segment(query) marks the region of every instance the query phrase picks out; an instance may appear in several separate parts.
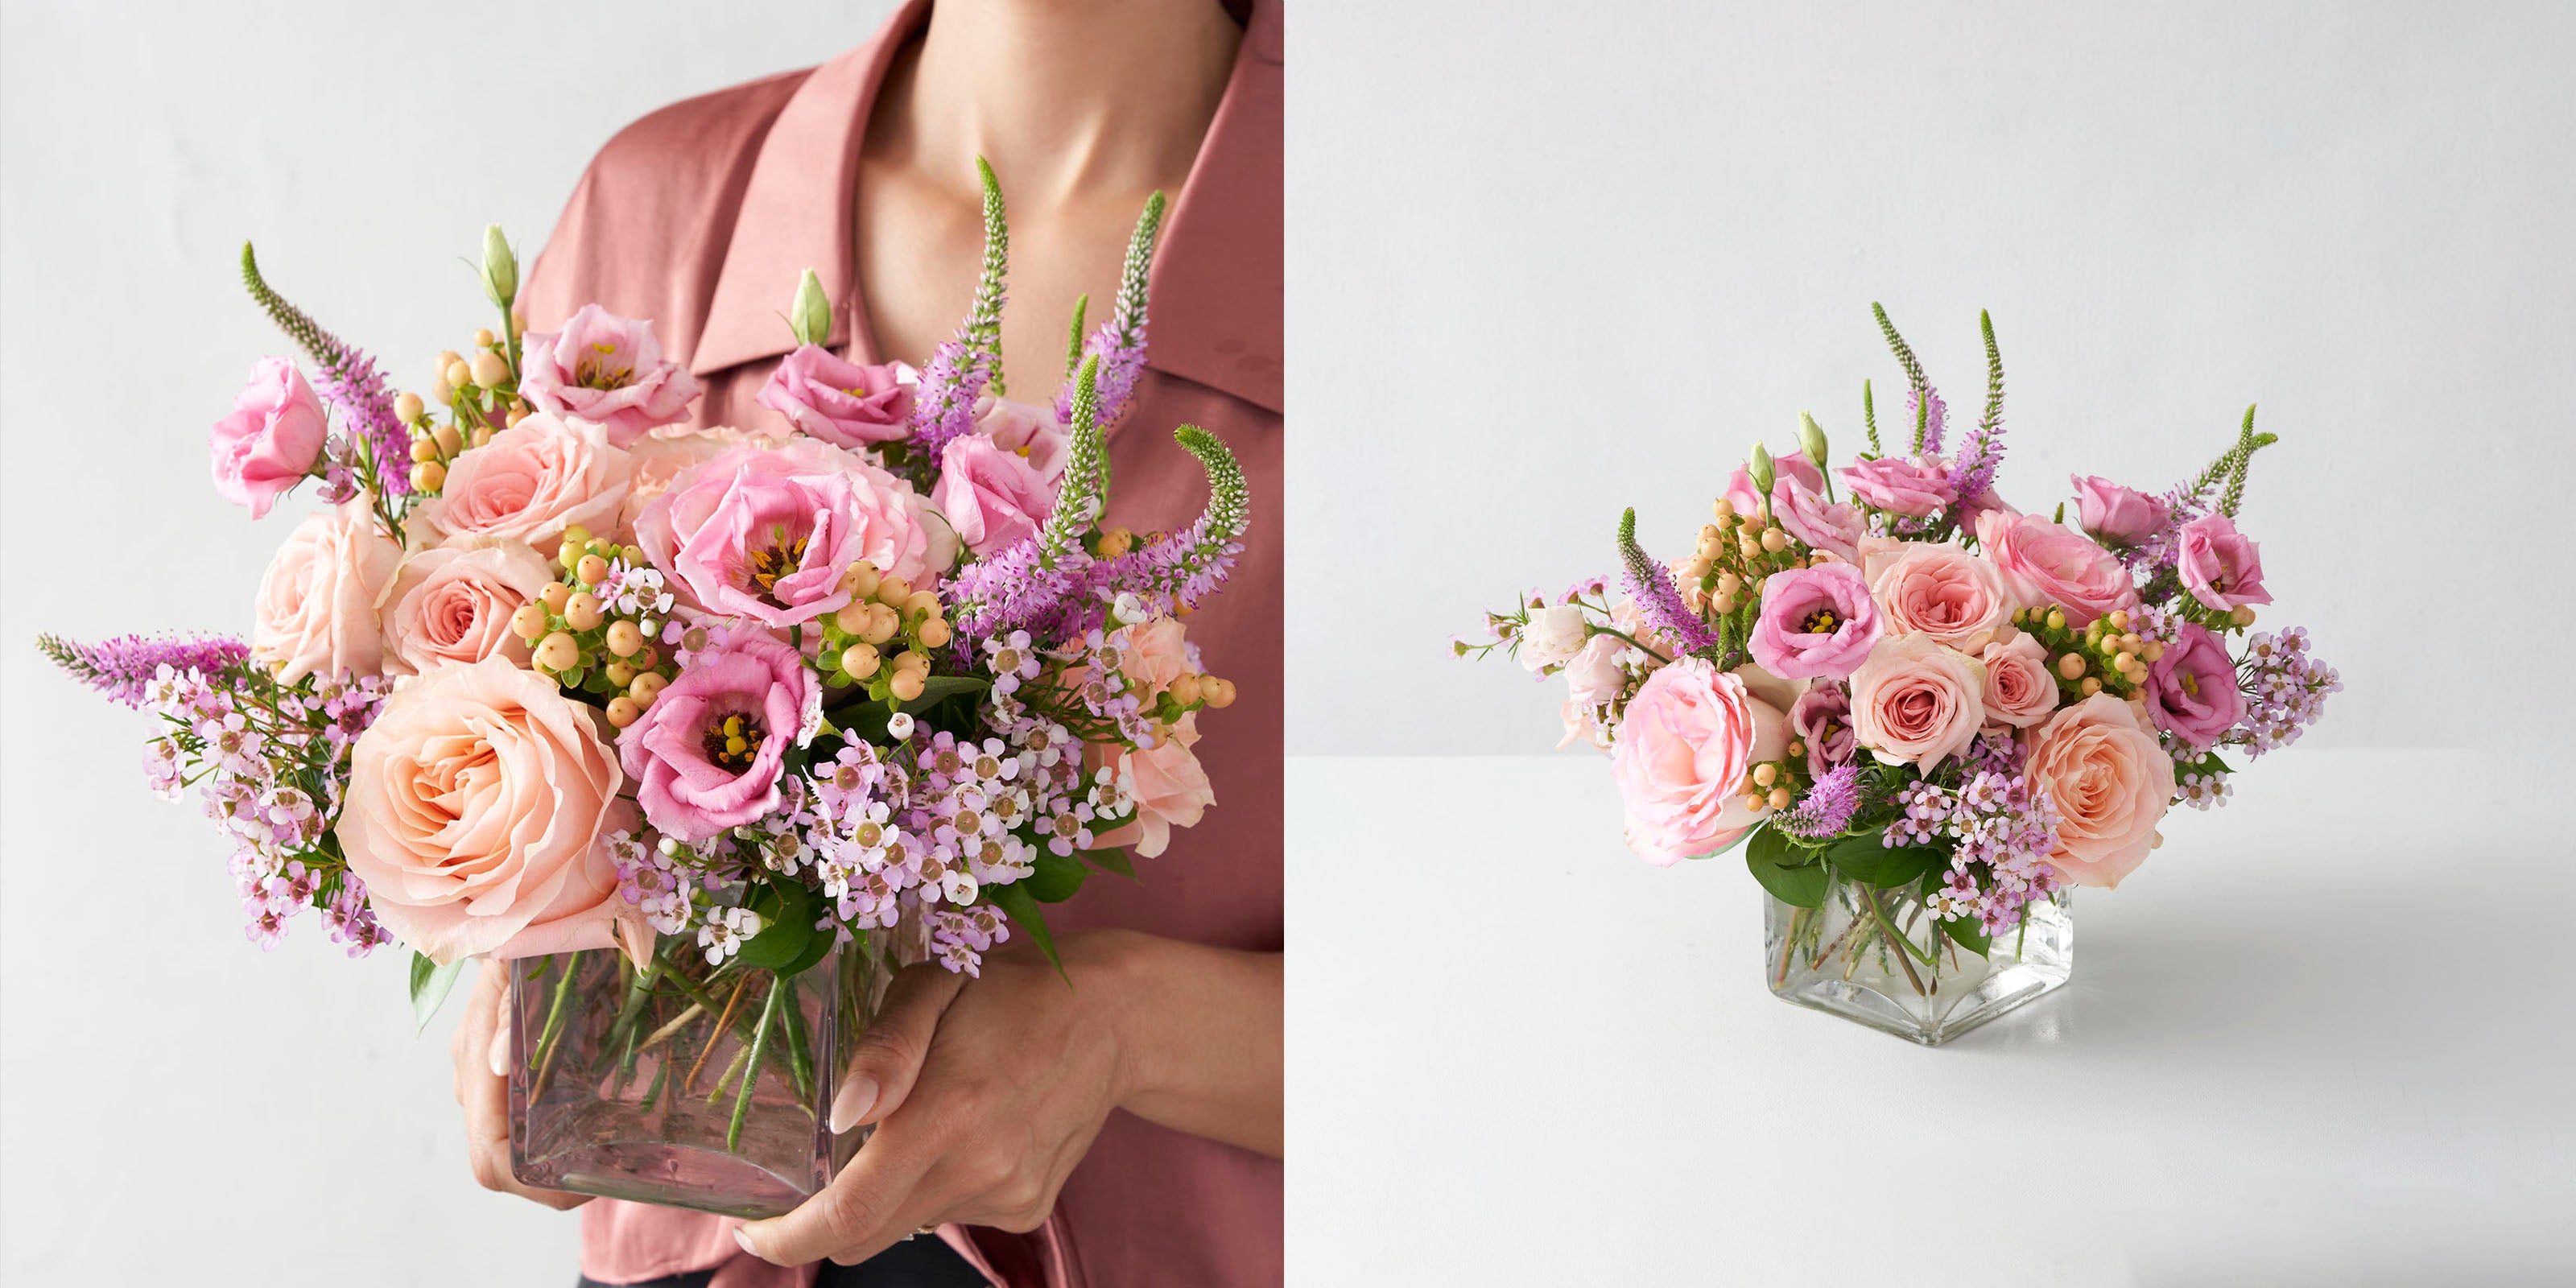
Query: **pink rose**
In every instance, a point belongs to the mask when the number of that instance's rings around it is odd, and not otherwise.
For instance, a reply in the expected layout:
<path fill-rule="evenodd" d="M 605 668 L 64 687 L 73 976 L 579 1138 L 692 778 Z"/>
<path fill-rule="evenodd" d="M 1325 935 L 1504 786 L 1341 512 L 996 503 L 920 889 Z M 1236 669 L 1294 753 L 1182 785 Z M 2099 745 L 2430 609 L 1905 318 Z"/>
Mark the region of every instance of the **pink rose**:
<path fill-rule="evenodd" d="M 2223 611 L 2246 605 L 2269 604 L 2272 600 L 2262 583 L 2262 568 L 2256 543 L 2239 532 L 2228 516 L 2213 513 L 2191 521 L 2180 529 L 2178 571 L 2182 583 L 2203 605 Z"/>
<path fill-rule="evenodd" d="M 796 650 L 758 631 L 740 631 L 722 645 L 699 654 L 618 739 L 619 761 L 637 785 L 637 799 L 648 822 L 664 833 L 693 845 L 769 814 L 782 800 L 778 780 L 786 750 L 809 740 L 820 715 L 820 683 Z"/>
<path fill-rule="evenodd" d="M 563 696 L 554 681 L 498 657 L 443 668 L 396 692 L 353 748 L 348 800 L 336 829 L 352 872 L 365 883 L 376 915 L 400 940 L 444 965 L 476 953 L 521 957 L 610 946 L 619 920 L 640 925 L 640 914 L 619 895 L 615 863 L 598 843 L 623 781 L 590 709 Z"/>
<path fill-rule="evenodd" d="M 1052 512 L 1056 492 L 1027 458 L 1002 447 L 982 434 L 965 434 L 951 440 L 942 450 L 940 474 L 932 493 L 932 503 L 978 557 L 1037 531 Z"/>
<path fill-rule="evenodd" d="M 2133 546 L 2150 536 L 2167 522 L 2168 514 L 2162 501 L 2095 476 L 2069 476 L 2076 495 L 2080 526 L 2097 538 Z"/>
<path fill-rule="evenodd" d="M 2080 533 L 2034 515 L 2008 516 L 1998 512 L 1979 516 L 1976 527 L 1979 544 L 2021 606 L 2056 605 L 2064 609 L 2071 624 L 2080 627 L 2115 609 L 2135 612 L 2142 604 L 2130 574 L 2117 558 Z"/>
<path fill-rule="evenodd" d="M 1845 679 L 1864 662 L 1886 627 L 1859 570 L 1846 563 L 1828 563 L 1809 568 L 1773 573 L 1763 587 L 1761 609 L 1749 641 L 1749 652 L 1762 669 L 1782 679 Z"/>
<path fill-rule="evenodd" d="M 1811 776 L 1820 777 L 1832 768 L 1852 761 L 1856 751 L 1856 739 L 1849 720 L 1849 694 L 1842 684 L 1829 683 L 1815 685 L 1799 697 L 1789 712 L 1789 721 L 1798 738 L 1806 744 L 1806 757 Z"/>
<path fill-rule="evenodd" d="M 2234 664 L 2221 638 L 2197 624 L 2183 623 L 2177 638 L 2150 667 L 2142 695 L 2152 723 L 2195 748 L 2211 748 L 2243 719 L 2245 704 Z"/>
<path fill-rule="evenodd" d="M 519 392 L 543 412 L 594 422 L 603 428 L 610 443 L 623 449 L 654 427 L 682 420 L 699 390 L 696 380 L 680 365 L 664 360 L 650 322 L 616 317 L 592 304 L 577 311 L 557 333 L 531 333 L 525 337 Z"/>
<path fill-rule="evenodd" d="M 1070 438 L 1055 422 L 1052 408 L 1015 402 L 986 395 L 977 400 L 975 416 L 976 433 L 993 441 L 995 445 L 1025 460 L 1051 485 L 1060 478 L 1069 458 Z"/>
<path fill-rule="evenodd" d="M 610 445 L 600 425 L 538 413 L 496 433 L 486 445 L 464 451 L 450 467 L 440 495 L 421 506 L 412 525 L 433 543 L 475 537 L 511 539 L 544 551 L 557 543 L 566 528 L 581 524 L 602 537 L 615 530 L 630 484 L 632 461 L 626 452 Z"/>
<path fill-rule="evenodd" d="M 1984 703 L 1987 727 L 2025 728 L 2040 721 L 2057 709 L 2061 694 L 2045 648 L 2034 636 L 2014 631 L 2008 639 L 1984 645 L 1981 658 L 1985 669 Z"/>
<path fill-rule="evenodd" d="M 739 447 L 685 470 L 641 511 L 635 523 L 635 539 L 651 561 L 675 581 L 673 589 L 707 611 L 782 628 L 833 612 L 851 600 L 841 583 L 847 567 L 861 560 L 919 587 L 945 566 L 932 561 L 942 550 L 934 519 L 908 483 L 853 454 L 817 439 L 799 438 L 774 448 Z"/>
<path fill-rule="evenodd" d="M 292 683 L 311 673 L 331 680 L 345 673 L 363 676 L 379 674 L 384 649 L 375 607 L 400 563 L 401 549 L 379 532 L 365 510 L 352 504 L 307 516 L 289 536 L 264 573 L 254 605 L 253 654 L 276 669 L 281 682 Z"/>
<path fill-rule="evenodd" d="M 1612 770 L 1626 808 L 1625 834 L 1632 849 L 1652 863 L 1666 865 L 1728 845 L 1769 813 L 1745 806 L 1739 787 L 1753 762 L 1782 758 L 1788 738 L 1785 719 L 1777 708 L 1750 695 L 1738 677 L 1721 673 L 1703 659 L 1685 658 L 1656 670 L 1628 703 L 1611 752 Z"/>
<path fill-rule="evenodd" d="M 521 663 L 528 661 L 531 646 L 511 628 L 510 618 L 553 580 L 554 569 L 530 548 L 517 542 L 484 539 L 477 547 L 444 546 L 418 552 L 403 562 L 388 592 L 381 616 L 386 671 L 397 675 L 426 673 L 449 663 L 469 663 L 497 656 Z"/>
<path fill-rule="evenodd" d="M 1909 543 L 1891 556 L 1874 556 L 1865 564 L 1870 592 L 1881 607 L 1891 633 L 1924 633 L 1942 644 L 1973 655 L 1993 639 L 2010 631 L 2013 606 L 2000 576 L 1988 561 L 1957 547 L 1944 544 Z"/>
<path fill-rule="evenodd" d="M 235 411 L 215 425 L 210 436 L 215 488 L 227 500 L 248 508 L 255 519 L 264 518 L 276 500 L 310 473 L 321 454 L 328 433 L 327 418 L 319 400 L 294 364 L 285 358 L 261 358 L 235 403 Z"/>
<path fill-rule="evenodd" d="M 817 345 L 804 345 L 786 357 L 757 396 L 756 402 L 781 413 L 798 431 L 838 446 L 853 449 L 907 438 L 918 373 L 904 363 L 869 365 L 850 362 Z"/>
<path fill-rule="evenodd" d="M 1211 784 L 1191 748 L 1199 737 L 1193 711 L 1173 727 L 1173 735 L 1150 748 L 1124 749 L 1111 759 L 1110 768 L 1130 771 L 1136 812 L 1132 821 L 1096 838 L 1095 845 L 1103 847 L 1132 847 L 1140 857 L 1156 857 L 1166 851 L 1173 829 L 1195 826 L 1215 800 Z"/>
<path fill-rule="evenodd" d="M 1163 615 L 1131 628 L 1128 643 L 1119 660 L 1119 670 L 1138 691 L 1150 694 L 1168 687 L 1183 675 L 1198 673 L 1197 649 L 1187 641 L 1185 625 L 1173 618 Z"/>
<path fill-rule="evenodd" d="M 2033 786 L 2045 790 L 2059 815 L 2058 847 L 2049 862 L 2073 884 L 2111 887 L 2142 862 L 2155 842 L 2155 827 L 2172 799 L 2176 784 L 2173 762 L 2129 703 L 2103 692 L 2062 709 L 2032 735 L 2024 772 Z"/>
<path fill-rule="evenodd" d="M 1955 488 L 1946 478 L 1946 467 L 1936 458 L 1883 457 L 1858 462 L 1839 471 L 1852 493 L 1879 510 L 1920 518 L 1935 515 L 1958 501 Z"/>
<path fill-rule="evenodd" d="M 1981 730 L 1985 717 L 1981 666 L 1976 661 L 1925 636 L 1913 634 L 1887 637 L 1851 677 L 1852 724 L 1858 742 L 1885 764 L 1915 764 L 1927 773 L 1949 756 L 1964 753 Z"/>
<path fill-rule="evenodd" d="M 1813 494 L 1821 494 L 1824 487 L 1824 474 L 1801 453 L 1775 458 L 1773 494 L 1776 499 L 1782 482 L 1795 482 Z M 1748 467 L 1738 466 L 1730 477 L 1725 495 L 1738 514 L 1752 514 L 1764 498 L 1754 487 Z"/>

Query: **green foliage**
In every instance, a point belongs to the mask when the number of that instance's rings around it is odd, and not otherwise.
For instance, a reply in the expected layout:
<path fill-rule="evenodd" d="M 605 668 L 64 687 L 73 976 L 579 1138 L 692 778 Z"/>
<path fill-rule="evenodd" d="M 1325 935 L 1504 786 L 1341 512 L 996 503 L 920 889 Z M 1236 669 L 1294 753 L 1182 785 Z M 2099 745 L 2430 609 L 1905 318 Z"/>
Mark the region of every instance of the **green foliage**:
<path fill-rule="evenodd" d="M 252 243 L 246 241 L 242 250 L 241 267 L 245 287 L 274 323 L 318 362 L 331 363 L 339 356 L 342 347 L 337 339 L 324 330 L 308 315 L 285 299 L 266 283 L 257 265 Z"/>
<path fill-rule="evenodd" d="M 1775 828 L 1765 825 L 1755 831 L 1746 847 L 1746 863 L 1752 875 L 1774 897 L 1795 907 L 1820 908 L 1831 884 L 1831 873 L 1814 851 L 1795 846 Z"/>
<path fill-rule="evenodd" d="M 1124 849 L 1115 846 L 1077 852 L 1077 856 L 1090 865 L 1104 871 L 1133 880 L 1138 878 L 1131 859 Z"/>
<path fill-rule="evenodd" d="M 1003 912 L 1013 924 L 1021 929 L 1065 978 L 1070 985 L 1070 980 L 1036 899 L 1023 882 L 984 888 L 982 898 Z"/>
<path fill-rule="evenodd" d="M 800 881 L 784 879 L 763 883 L 747 904 L 763 921 L 763 929 L 742 945 L 734 960 L 741 968 L 771 970 L 786 976 L 787 967 L 804 959 L 817 933 L 815 927 L 814 894 Z"/>
<path fill-rule="evenodd" d="M 418 1030 L 424 1030 L 443 1003 L 463 967 L 465 958 L 443 965 L 438 965 L 425 955 L 415 951 L 412 956 L 409 973 L 409 992 Z"/>
<path fill-rule="evenodd" d="M 1941 932 L 1962 948 L 1981 956 L 1986 955 L 1991 947 L 1991 937 L 1983 931 L 1978 922 L 1972 918 L 1952 918 L 1937 922 Z"/>
<path fill-rule="evenodd" d="M 1885 847 L 1876 831 L 1842 839 L 1828 847 L 1824 857 L 1841 876 L 1871 886 L 1894 888 L 1913 884 L 1935 868 L 1947 866 L 1948 854 L 1936 846 Z"/>
<path fill-rule="evenodd" d="M 1917 416 L 1913 451 L 1918 454 L 1922 451 L 1928 413 L 1928 398 L 1929 384 L 1919 361 L 1893 325 L 1880 303 L 1873 302 L 1871 306 L 1873 314 L 1907 378 L 1910 389 L 1916 394 Z"/>
<path fill-rule="evenodd" d="M 1058 855 L 1041 846 L 1033 862 L 1034 873 L 1020 883 L 1029 886 L 1032 897 L 1042 903 L 1062 902 L 1077 892 L 1087 877 L 1088 871 L 1074 854 Z"/>
<path fill-rule="evenodd" d="M 2270 433 L 2258 434 L 2253 429 L 2256 407 L 2250 404 L 2244 417 L 2238 442 L 2231 452 L 2232 461 L 2226 487 L 2219 504 L 2220 512 L 2232 519 L 2238 513 L 2253 453 L 2279 440 Z"/>

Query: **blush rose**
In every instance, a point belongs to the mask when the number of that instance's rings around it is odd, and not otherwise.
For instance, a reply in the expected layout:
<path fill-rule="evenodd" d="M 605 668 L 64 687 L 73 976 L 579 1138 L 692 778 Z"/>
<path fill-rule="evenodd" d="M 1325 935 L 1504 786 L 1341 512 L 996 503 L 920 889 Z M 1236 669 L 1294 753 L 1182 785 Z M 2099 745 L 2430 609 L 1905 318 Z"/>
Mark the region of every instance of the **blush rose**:
<path fill-rule="evenodd" d="M 2044 790 L 2059 816 L 2058 845 L 2049 862 L 2073 884 L 2111 888 L 2143 861 L 2156 842 L 2155 829 L 2175 793 L 2174 763 L 2131 704 L 2104 692 L 2062 709 L 2033 733 L 2024 771 L 2033 787 Z"/>
<path fill-rule="evenodd" d="M 2142 602 L 2129 571 L 2116 557 L 2082 534 L 2035 515 L 2011 515 L 1996 512 L 1979 515 L 1976 527 L 1979 544 L 2022 606 L 2056 605 L 2064 609 L 2070 622 L 2080 627 L 2113 610 L 2136 611 Z"/>
<path fill-rule="evenodd" d="M 436 547 L 416 553 L 403 562 L 385 596 L 381 620 L 387 673 L 402 675 L 425 673 L 445 664 L 474 662 L 497 656 L 525 663 L 531 646 L 511 628 L 511 614 L 534 599 L 553 578 L 553 569 L 529 547 L 517 542 L 483 539 L 480 545 Z"/>
<path fill-rule="evenodd" d="M 2057 709 L 2061 695 L 2045 647 L 2032 635 L 2015 632 L 2008 639 L 1985 644 L 1980 655 L 1985 671 L 1984 699 L 1987 728 L 2025 728 L 2042 720 Z"/>
<path fill-rule="evenodd" d="M 550 548 L 567 528 L 579 524 L 601 535 L 615 529 L 631 483 L 633 463 L 628 453 L 611 445 L 600 425 L 538 412 L 495 434 L 484 446 L 467 449 L 450 465 L 440 495 L 422 506 L 415 521 L 421 534 L 434 542 L 471 538 L 506 538 L 543 550 Z"/>
<path fill-rule="evenodd" d="M 376 609 L 401 560 L 401 549 L 377 530 L 365 510 L 354 504 L 308 516 L 288 537 L 265 570 L 255 601 L 251 643 L 255 656 L 275 668 L 280 682 L 292 683 L 312 674 L 332 679 L 345 673 L 364 677 L 382 672 L 383 640 Z"/>
<path fill-rule="evenodd" d="M 1884 764 L 1915 764 L 1927 773 L 1951 755 L 1963 754 L 1983 727 L 1985 716 L 1980 663 L 1921 634 L 1888 636 L 1850 678 L 1851 719 L 1857 741 Z"/>
<path fill-rule="evenodd" d="M 1891 633 L 1920 633 L 1959 651 L 1974 655 L 1990 641 L 2011 630 L 2012 605 L 2000 575 L 1988 561 L 1958 547 L 1944 544 L 1908 543 L 1892 556 L 1873 556 L 1866 565 L 1870 594 L 1879 603 Z"/>
<path fill-rule="evenodd" d="M 1628 703 L 1611 751 L 1612 771 L 1626 809 L 1625 835 L 1632 849 L 1653 864 L 1667 865 L 1720 848 L 1738 837 L 1769 813 L 1746 806 L 1738 789 L 1751 763 L 1782 758 L 1788 738 L 1785 718 L 1776 707 L 1749 694 L 1738 676 L 1719 672 L 1702 658 L 1684 658 L 1656 670 Z"/>

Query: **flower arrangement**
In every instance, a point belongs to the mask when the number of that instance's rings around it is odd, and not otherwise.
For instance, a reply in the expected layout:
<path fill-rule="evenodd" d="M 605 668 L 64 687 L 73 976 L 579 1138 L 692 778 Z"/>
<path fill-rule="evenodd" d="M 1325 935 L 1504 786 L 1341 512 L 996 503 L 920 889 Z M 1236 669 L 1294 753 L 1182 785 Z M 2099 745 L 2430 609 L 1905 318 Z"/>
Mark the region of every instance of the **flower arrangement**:
<path fill-rule="evenodd" d="M 1907 381 L 1905 449 L 1883 448 L 1869 384 L 1862 386 L 1867 450 L 1830 472 L 1827 434 L 1812 416 L 1801 415 L 1798 453 L 1775 458 L 1759 443 L 1731 477 L 1691 555 L 1663 564 L 1639 548 L 1632 509 L 1618 527 L 1623 595 L 1598 576 L 1554 596 L 1534 591 L 1452 646 L 1461 657 L 1507 652 L 1536 674 L 1565 678 L 1564 745 L 1585 740 L 1608 754 L 1633 850 L 1658 865 L 1745 848 L 1747 866 L 1786 914 L 1773 929 L 1774 988 L 1789 989 L 1794 968 L 1848 986 L 1870 962 L 1899 965 L 1913 996 L 1872 1020 L 1938 1041 L 1949 1012 L 1926 1005 L 1965 952 L 1991 971 L 2020 961 L 2033 920 L 2046 916 L 2053 954 L 2072 945 L 2059 931 L 2069 886 L 2116 887 L 2161 842 L 2156 826 L 2173 804 L 2212 809 L 2233 793 L 2231 755 L 2253 758 L 2296 741 L 2341 682 L 2310 650 L 2304 628 L 2253 634 L 2258 606 L 2270 603 L 2257 544 L 2236 527 L 2251 459 L 2276 436 L 2255 431 L 2251 407 L 2233 444 L 2188 481 L 2155 495 L 2086 476 L 2073 479 L 2076 520 L 2016 510 L 1993 487 L 2003 452 L 2004 374 L 1990 319 L 1982 318 L 1988 389 L 1979 421 L 1951 441 L 1945 403 L 1882 309 L 1875 311 Z"/>
<path fill-rule="evenodd" d="M 547 1088 L 651 1087 L 665 1114 L 713 1068 L 725 1149 L 738 1149 L 760 1075 L 773 1070 L 813 1135 L 821 1024 L 853 1037 L 871 1003 L 862 979 L 801 1009 L 789 983 L 854 945 L 879 972 L 920 951 L 970 976 L 996 944 L 1021 936 L 1054 958 L 1042 906 L 1074 895 L 1093 871 L 1135 876 L 1127 850 L 1152 857 L 1215 802 L 1193 752 L 1201 711 L 1230 705 L 1234 686 L 1206 672 L 1181 620 L 1226 579 L 1248 518 L 1245 482 L 1222 443 L 1189 425 L 1176 438 L 1205 465 L 1212 499 L 1189 529 L 1142 535 L 1100 526 L 1110 478 L 1102 436 L 1126 411 L 1146 352 L 1146 279 L 1164 203 L 1157 193 L 1136 226 L 1114 317 L 1087 334 L 1077 309 L 1063 391 L 1049 406 L 1007 400 L 999 344 L 1008 233 L 1000 189 L 983 168 L 987 252 L 970 319 L 925 368 L 850 363 L 825 348 L 831 309 L 809 271 L 788 320 L 799 343 L 758 396 L 780 423 L 760 428 L 687 428 L 697 384 L 643 322 L 584 307 L 553 333 L 531 333 L 516 311 L 518 261 L 497 228 L 487 233 L 480 276 L 501 326 L 438 358 L 426 394 L 392 392 L 375 362 L 278 296 L 244 247 L 248 290 L 312 362 L 265 358 L 211 437 L 216 488 L 258 518 L 309 479 L 327 506 L 296 523 L 261 581 L 248 639 L 201 635 L 40 642 L 68 672 L 161 723 L 144 756 L 152 789 L 173 800 L 193 786 L 229 842 L 255 942 L 272 946 L 308 906 L 353 957 L 396 942 L 413 949 L 413 999 L 424 1023 L 467 958 L 527 961 L 514 1107 L 523 1113 Z M 605 997 L 591 1030 L 578 1004 Z M 697 1032 L 696 1068 L 675 1058 Z"/>

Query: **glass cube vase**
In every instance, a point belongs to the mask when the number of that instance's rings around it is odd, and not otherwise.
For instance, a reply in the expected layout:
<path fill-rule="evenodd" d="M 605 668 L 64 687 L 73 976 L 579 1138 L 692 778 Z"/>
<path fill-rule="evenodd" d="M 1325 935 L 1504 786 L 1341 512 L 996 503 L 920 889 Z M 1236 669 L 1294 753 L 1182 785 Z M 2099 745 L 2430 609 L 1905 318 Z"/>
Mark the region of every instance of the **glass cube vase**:
<path fill-rule="evenodd" d="M 1766 897 L 1765 978 L 1772 992 L 1786 1002 L 1831 1013 L 1925 1045 L 1939 1045 L 2045 995 L 2069 980 L 2073 965 L 2072 892 L 2066 888 L 2026 906 L 2023 925 L 1997 936 L 1982 955 L 1951 941 L 1938 927 L 1917 889 L 1883 889 L 1840 879 L 1828 887 L 1820 907 L 1808 910 Z"/>
<path fill-rule="evenodd" d="M 864 1141 L 866 1127 L 836 1136 L 828 1129 L 829 1106 L 856 1039 L 875 1018 L 896 969 L 926 957 L 926 932 L 911 918 L 897 928 L 860 935 L 786 980 L 734 960 L 712 968 L 691 940 L 670 936 L 641 973 L 615 948 L 511 961 L 512 1053 L 508 1090 L 513 1173 L 530 1186 L 757 1218 L 783 1214 L 823 1187 Z"/>

